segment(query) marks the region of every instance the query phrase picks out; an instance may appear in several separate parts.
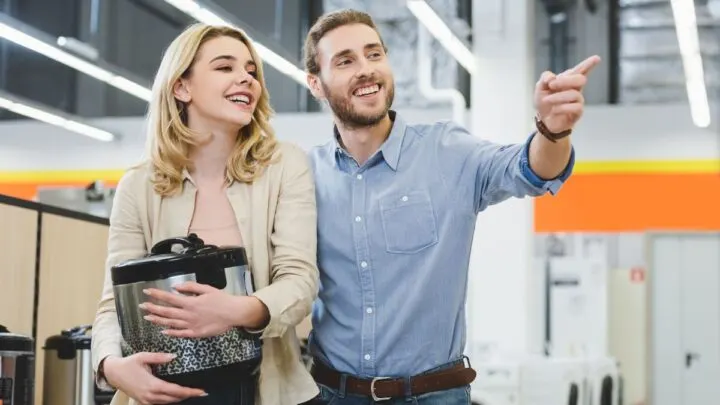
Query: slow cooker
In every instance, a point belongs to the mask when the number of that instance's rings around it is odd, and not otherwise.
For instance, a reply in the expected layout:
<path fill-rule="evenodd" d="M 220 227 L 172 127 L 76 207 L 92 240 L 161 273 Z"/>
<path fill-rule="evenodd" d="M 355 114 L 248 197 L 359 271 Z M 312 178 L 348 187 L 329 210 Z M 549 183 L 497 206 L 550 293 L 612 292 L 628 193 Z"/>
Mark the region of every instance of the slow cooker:
<path fill-rule="evenodd" d="M 114 391 L 105 391 L 96 386 L 91 361 L 91 337 L 88 333 L 92 325 L 81 325 L 64 330 L 59 334 L 48 337 L 45 341 L 44 352 L 43 405 L 94 405 L 109 404 Z"/>
<path fill-rule="evenodd" d="M 0 405 L 34 405 L 34 380 L 35 370 L 34 339 L 18 334 L 12 333 L 5 327 L 0 324 Z"/>
<path fill-rule="evenodd" d="M 161 333 L 164 327 L 152 323 L 142 318 L 145 314 L 138 305 L 152 299 L 143 293 L 143 289 L 152 288 L 175 293 L 174 286 L 190 281 L 209 285 L 233 295 L 248 296 L 255 292 L 245 249 L 241 247 L 207 245 L 195 233 L 185 237 L 171 238 L 158 242 L 145 257 L 128 260 L 112 267 L 111 274 L 116 305 L 122 337 L 121 342 L 123 357 L 142 352 L 172 353 L 178 356 L 169 363 L 152 366 L 153 372 L 158 378 L 181 385 L 201 388 L 229 381 L 234 381 L 255 371 L 261 361 L 261 342 L 259 336 L 245 333 L 242 328 L 233 328 L 219 336 L 203 338 L 183 338 L 168 336 Z M 163 305 L 169 304 L 154 302 Z"/>

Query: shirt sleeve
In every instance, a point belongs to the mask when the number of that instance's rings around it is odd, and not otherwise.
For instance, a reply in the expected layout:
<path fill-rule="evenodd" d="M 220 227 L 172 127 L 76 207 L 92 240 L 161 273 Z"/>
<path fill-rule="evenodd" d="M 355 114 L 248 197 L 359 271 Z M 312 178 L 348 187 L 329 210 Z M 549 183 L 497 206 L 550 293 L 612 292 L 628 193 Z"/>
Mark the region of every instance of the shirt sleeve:
<path fill-rule="evenodd" d="M 285 168 L 281 180 L 279 201 L 276 209 L 271 239 L 273 252 L 270 284 L 253 294 L 268 308 L 270 316 L 268 324 L 256 330 L 246 329 L 248 333 L 260 334 L 263 339 L 281 337 L 289 329 L 293 328 L 309 315 L 318 291 L 319 272 L 317 266 L 317 213 L 314 182 L 307 155 L 297 147 L 284 149 Z"/>
<path fill-rule="evenodd" d="M 138 209 L 137 192 L 134 185 L 137 183 L 136 174 L 126 174 L 120 181 L 117 187 L 109 222 L 108 248 L 105 266 L 105 275 L 104 284 L 92 328 L 92 363 L 97 383 L 102 387 L 108 387 L 107 382 L 97 373 L 100 363 L 109 356 L 122 357 L 121 346 L 122 335 L 116 310 L 111 275 L 111 268 L 118 263 L 133 258 L 141 257 L 147 253 L 146 234 L 143 229 Z"/>
<path fill-rule="evenodd" d="M 558 193 L 562 186 L 572 173 L 575 160 L 575 152 L 573 147 L 567 166 L 556 179 L 544 180 L 537 175 L 530 166 L 529 157 L 530 144 L 536 133 L 531 134 L 524 143 L 514 144 L 499 144 L 484 140 L 471 134 L 464 128 L 451 122 L 446 125 L 440 140 L 441 143 L 437 149 L 441 167 L 447 184 L 459 184 L 462 192 L 471 201 L 476 214 L 493 205 L 512 197 L 520 198 L 541 196 L 547 193 L 554 195 Z"/>

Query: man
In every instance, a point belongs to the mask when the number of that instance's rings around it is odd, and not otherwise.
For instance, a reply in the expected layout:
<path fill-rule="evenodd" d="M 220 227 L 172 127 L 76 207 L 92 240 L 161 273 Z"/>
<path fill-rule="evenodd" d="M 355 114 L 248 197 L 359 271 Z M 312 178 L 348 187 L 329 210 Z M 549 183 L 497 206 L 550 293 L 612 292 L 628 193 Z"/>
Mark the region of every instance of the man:
<path fill-rule="evenodd" d="M 368 404 L 383 398 L 388 403 L 404 404 L 409 400 L 422 405 L 469 404 L 469 385 L 476 373 L 465 365 L 463 353 L 466 330 L 464 310 L 469 257 L 477 214 L 490 205 L 512 197 L 537 196 L 556 191 L 572 172 L 574 154 L 568 133 L 584 111 L 581 91 L 589 71 L 600 59 L 593 57 L 561 75 L 543 74 L 535 92 L 539 133 L 531 135 L 526 144 L 500 146 L 481 140 L 454 123 L 441 122 L 430 125 L 411 125 L 391 109 L 395 85 L 383 42 L 371 18 L 362 12 L 346 10 L 323 15 L 312 28 L 305 43 L 305 63 L 312 94 L 332 107 L 335 125 L 333 141 L 310 152 L 316 182 L 318 211 L 318 256 L 322 284 L 314 312 L 310 348 L 314 359 L 313 374 L 321 390 L 317 402 L 338 405 Z"/>

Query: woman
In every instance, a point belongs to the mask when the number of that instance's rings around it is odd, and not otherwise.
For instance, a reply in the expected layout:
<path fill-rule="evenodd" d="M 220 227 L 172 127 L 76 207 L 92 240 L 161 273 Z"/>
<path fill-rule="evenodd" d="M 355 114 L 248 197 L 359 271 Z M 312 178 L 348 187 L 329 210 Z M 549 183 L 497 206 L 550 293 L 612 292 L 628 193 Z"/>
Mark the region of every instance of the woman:
<path fill-rule="evenodd" d="M 276 141 L 268 120 L 271 114 L 261 61 L 247 37 L 240 30 L 196 24 L 184 31 L 166 50 L 155 80 L 147 119 L 149 161 L 127 172 L 117 186 L 110 222 L 105 284 L 93 328 L 92 345 L 93 365 L 100 384 L 108 384 L 118 390 L 111 404 L 273 404 L 297 404 L 312 399 L 319 391 L 301 361 L 295 328 L 308 314 L 317 292 L 316 239 L 316 212 L 314 186 L 305 153 L 297 147 Z M 168 334 L 181 337 L 216 336 L 234 326 L 261 334 L 263 345 L 259 378 L 240 378 L 231 386 L 204 391 L 170 384 L 151 375 L 150 365 L 172 361 L 169 354 L 141 353 L 123 358 L 120 346 L 121 338 L 109 269 L 117 263 L 145 255 L 159 240 L 195 233 L 208 244 L 245 246 L 257 290 L 253 297 L 234 297 L 206 285 L 188 283 L 177 290 L 193 293 L 183 297 L 178 310 L 168 314 L 161 306 L 147 305 L 147 320 L 165 327 Z M 166 296 L 155 290 L 150 296 L 167 303 Z"/>

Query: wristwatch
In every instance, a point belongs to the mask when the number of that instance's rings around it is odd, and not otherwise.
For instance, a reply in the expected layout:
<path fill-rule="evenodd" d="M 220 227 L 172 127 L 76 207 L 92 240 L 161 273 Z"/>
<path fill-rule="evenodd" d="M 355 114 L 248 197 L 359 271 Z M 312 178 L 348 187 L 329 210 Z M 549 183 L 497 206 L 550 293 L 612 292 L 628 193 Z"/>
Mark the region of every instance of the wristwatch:
<path fill-rule="evenodd" d="M 568 136 L 572 133 L 572 129 L 567 130 L 559 133 L 550 132 L 546 125 L 543 122 L 537 114 L 534 118 L 537 130 L 544 136 L 552 142 L 555 143 L 560 139 L 564 138 Z"/>

